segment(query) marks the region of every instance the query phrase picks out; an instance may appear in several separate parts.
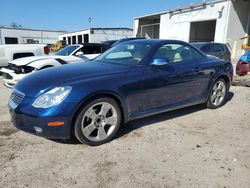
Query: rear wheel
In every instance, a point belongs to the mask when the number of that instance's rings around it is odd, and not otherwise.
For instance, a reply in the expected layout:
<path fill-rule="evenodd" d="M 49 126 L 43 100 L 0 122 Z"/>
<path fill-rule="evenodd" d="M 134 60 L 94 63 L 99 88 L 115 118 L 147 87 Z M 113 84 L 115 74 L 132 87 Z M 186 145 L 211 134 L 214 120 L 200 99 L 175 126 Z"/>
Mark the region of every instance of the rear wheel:
<path fill-rule="evenodd" d="M 212 89 L 210 92 L 210 94 L 207 102 L 206 105 L 208 108 L 215 109 L 220 107 L 224 104 L 227 91 L 227 88 L 226 83 L 224 79 L 219 79 L 213 84 Z"/>
<path fill-rule="evenodd" d="M 82 143 L 94 146 L 103 144 L 109 141 L 114 137 L 120 126 L 121 122 L 121 111 L 119 105 L 113 99 L 109 98 L 100 98 L 95 100 L 94 100 L 83 107 L 83 108 L 77 116 L 74 128 L 74 132 L 77 139 Z"/>

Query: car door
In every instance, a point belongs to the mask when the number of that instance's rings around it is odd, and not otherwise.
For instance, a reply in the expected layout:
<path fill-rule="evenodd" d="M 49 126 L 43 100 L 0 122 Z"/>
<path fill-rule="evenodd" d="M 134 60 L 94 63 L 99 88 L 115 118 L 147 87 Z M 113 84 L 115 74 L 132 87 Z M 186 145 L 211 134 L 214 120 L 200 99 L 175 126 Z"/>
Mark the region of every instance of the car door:
<path fill-rule="evenodd" d="M 162 65 L 157 65 L 149 64 L 143 75 L 143 87 L 145 91 L 143 97 L 143 111 L 152 110 L 158 108 L 165 108 L 173 106 L 177 106 L 192 101 L 199 100 L 203 91 L 200 90 L 200 82 L 199 78 L 203 76 L 200 68 L 199 60 L 200 61 L 205 58 L 202 54 L 192 47 L 188 45 L 182 44 L 166 44 L 160 47 L 156 52 L 153 59 L 160 58 L 165 58 L 169 60 L 169 63 Z"/>

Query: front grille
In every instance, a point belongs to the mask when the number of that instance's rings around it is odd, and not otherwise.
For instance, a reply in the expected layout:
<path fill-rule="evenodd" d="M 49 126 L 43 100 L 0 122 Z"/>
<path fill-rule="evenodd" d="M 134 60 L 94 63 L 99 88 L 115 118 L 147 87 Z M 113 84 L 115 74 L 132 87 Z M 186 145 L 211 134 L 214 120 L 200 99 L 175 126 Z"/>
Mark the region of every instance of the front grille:
<path fill-rule="evenodd" d="M 10 74 L 3 72 L 1 72 L 2 74 L 3 79 L 13 79 L 13 78 Z"/>
<path fill-rule="evenodd" d="M 25 96 L 22 92 L 15 90 L 13 90 L 12 94 L 11 94 L 9 102 L 9 106 L 13 108 L 14 109 L 21 103 Z"/>

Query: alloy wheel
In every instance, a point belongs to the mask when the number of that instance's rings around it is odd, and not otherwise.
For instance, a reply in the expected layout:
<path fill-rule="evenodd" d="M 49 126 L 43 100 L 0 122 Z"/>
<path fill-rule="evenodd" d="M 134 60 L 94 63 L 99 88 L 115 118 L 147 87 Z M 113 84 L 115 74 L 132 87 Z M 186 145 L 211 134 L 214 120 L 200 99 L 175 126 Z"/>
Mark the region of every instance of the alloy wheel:
<path fill-rule="evenodd" d="M 94 104 L 87 109 L 84 114 L 81 123 L 81 129 L 83 134 L 88 140 L 95 141 L 100 141 L 104 140 L 110 136 L 113 132 L 115 129 L 117 125 L 118 117 L 116 109 L 113 105 L 107 102 L 100 102 L 95 104 Z"/>
<path fill-rule="evenodd" d="M 220 106 L 224 100 L 226 93 L 226 86 L 224 82 L 220 80 L 216 82 L 213 87 L 212 90 L 211 97 L 210 95 L 211 103 L 215 106 Z"/>

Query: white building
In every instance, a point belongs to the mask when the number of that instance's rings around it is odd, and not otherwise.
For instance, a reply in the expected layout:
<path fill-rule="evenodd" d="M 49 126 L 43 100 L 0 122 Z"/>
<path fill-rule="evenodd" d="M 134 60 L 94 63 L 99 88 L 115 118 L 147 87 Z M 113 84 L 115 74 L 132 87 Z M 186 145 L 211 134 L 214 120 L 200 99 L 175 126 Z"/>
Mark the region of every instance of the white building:
<path fill-rule="evenodd" d="M 58 31 L 44 30 L 32 29 L 24 28 L 6 27 L 2 27 L 4 26 L 0 27 L 0 44 L 20 44 L 35 43 L 54 44 L 57 40 L 58 42 L 58 35 L 65 33 L 65 31 Z"/>
<path fill-rule="evenodd" d="M 71 45 L 69 44 L 88 43 L 98 43 L 109 40 L 119 40 L 117 39 L 132 37 L 133 35 L 133 30 L 129 28 L 91 28 L 89 29 L 83 30 L 69 33 L 61 35 L 58 36 L 59 40 L 63 40 L 67 42 L 65 43 Z"/>
<path fill-rule="evenodd" d="M 250 35 L 250 0 L 218 0 L 207 2 L 197 5 L 191 5 L 187 7 L 181 7 L 174 10 L 159 13 L 136 18 L 134 20 L 134 36 L 150 38 L 173 39 L 183 40 L 187 42 L 210 41 L 226 43 L 231 47 L 232 54 L 232 58 L 238 58 L 242 53 L 241 45 L 244 43 L 249 43 L 248 39 L 242 40 L 239 38 Z"/>

